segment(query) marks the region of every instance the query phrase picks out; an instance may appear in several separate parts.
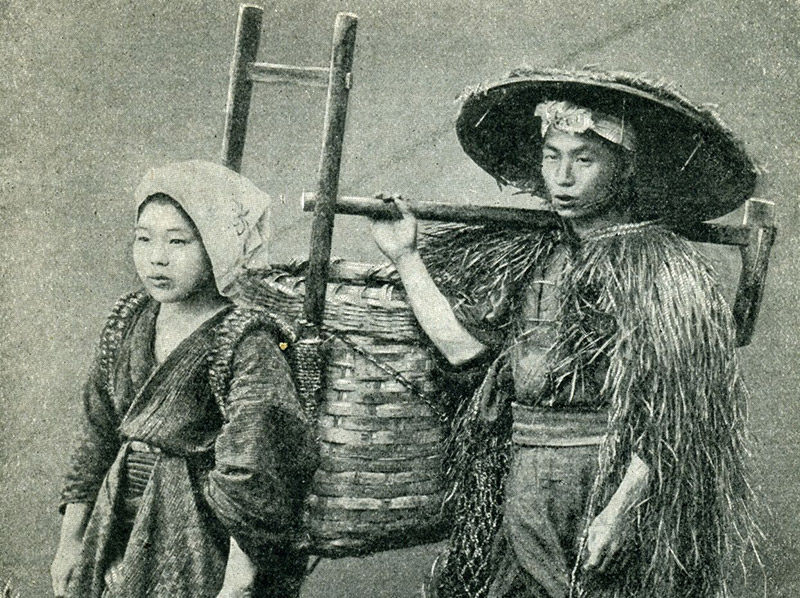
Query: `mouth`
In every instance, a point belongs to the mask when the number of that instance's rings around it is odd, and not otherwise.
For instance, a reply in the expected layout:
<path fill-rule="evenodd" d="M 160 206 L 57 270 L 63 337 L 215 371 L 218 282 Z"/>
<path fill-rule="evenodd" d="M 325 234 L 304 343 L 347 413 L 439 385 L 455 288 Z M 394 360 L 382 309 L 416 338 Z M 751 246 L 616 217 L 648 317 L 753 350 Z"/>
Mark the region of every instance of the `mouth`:
<path fill-rule="evenodd" d="M 574 196 L 566 195 L 553 195 L 553 201 L 559 204 L 564 205 L 568 205 L 576 201 L 576 199 Z"/>
<path fill-rule="evenodd" d="M 157 288 L 164 288 L 168 287 L 171 283 L 171 279 L 169 277 L 161 275 L 155 275 L 151 276 L 146 276 L 147 281 L 152 285 Z"/>

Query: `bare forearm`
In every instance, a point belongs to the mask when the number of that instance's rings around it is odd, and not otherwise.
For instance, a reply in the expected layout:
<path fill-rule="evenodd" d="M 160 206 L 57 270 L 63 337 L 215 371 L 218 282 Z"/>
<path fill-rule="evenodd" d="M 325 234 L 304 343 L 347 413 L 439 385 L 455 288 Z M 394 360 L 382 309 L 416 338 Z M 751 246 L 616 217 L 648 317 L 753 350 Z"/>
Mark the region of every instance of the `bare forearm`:
<path fill-rule="evenodd" d="M 612 511 L 616 514 L 622 514 L 626 512 L 636 505 L 641 499 L 649 481 L 650 469 L 648 465 L 637 455 L 633 454 L 632 458 L 621 483 L 611 498 L 606 508 Z"/>
<path fill-rule="evenodd" d="M 398 196 L 391 196 L 402 216 L 400 220 L 378 220 L 372 222 L 372 230 L 375 241 L 383 253 L 395 264 L 406 290 L 409 302 L 421 327 L 447 360 L 454 365 L 461 365 L 476 357 L 487 348 L 470 334 L 458 321 L 449 303 L 436 286 L 421 258 L 416 248 L 417 223 L 409 208 L 408 204 Z M 386 200 L 381 194 L 379 198 Z"/>
<path fill-rule="evenodd" d="M 409 251 L 400 256 L 395 265 L 402 280 L 411 306 L 420 325 L 431 340 L 449 362 L 454 365 L 459 365 L 469 361 L 487 349 L 485 346 L 471 335 L 457 320 L 449 303 L 436 286 L 417 251 Z"/>
<path fill-rule="evenodd" d="M 648 483 L 650 472 L 647 464 L 634 454 L 622 480 L 608 504 L 591 523 L 588 530 L 584 566 L 585 570 L 596 570 L 600 572 L 607 570 L 616 555 L 625 542 L 626 537 L 630 534 L 630 519 L 627 514 L 642 498 Z"/>

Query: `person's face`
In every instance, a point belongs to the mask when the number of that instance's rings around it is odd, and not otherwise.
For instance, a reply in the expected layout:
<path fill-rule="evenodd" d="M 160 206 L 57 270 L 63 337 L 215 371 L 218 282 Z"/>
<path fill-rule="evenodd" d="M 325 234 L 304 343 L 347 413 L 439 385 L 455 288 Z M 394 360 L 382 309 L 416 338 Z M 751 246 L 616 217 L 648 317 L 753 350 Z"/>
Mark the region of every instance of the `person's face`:
<path fill-rule="evenodd" d="M 561 217 L 574 220 L 585 219 L 600 215 L 609 208 L 614 199 L 613 186 L 615 178 L 618 174 L 618 158 L 613 150 L 599 139 L 590 135 L 568 133 L 551 128 L 544 137 L 542 163 L 542 176 L 554 208 Z"/>
<path fill-rule="evenodd" d="M 133 248 L 133 258 L 136 271 L 147 291 L 156 300 L 163 303 L 180 302 L 213 284 L 213 273 L 210 262 L 202 242 L 191 223 L 182 213 L 173 206 L 168 204 L 155 202 L 144 205 L 136 224 Z"/>

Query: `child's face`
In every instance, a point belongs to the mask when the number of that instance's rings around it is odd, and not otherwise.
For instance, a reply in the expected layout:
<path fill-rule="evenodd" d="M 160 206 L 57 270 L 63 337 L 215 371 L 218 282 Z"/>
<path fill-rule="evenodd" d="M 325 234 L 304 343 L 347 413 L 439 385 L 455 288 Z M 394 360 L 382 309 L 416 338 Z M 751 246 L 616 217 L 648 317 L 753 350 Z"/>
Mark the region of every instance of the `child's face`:
<path fill-rule="evenodd" d="M 542 162 L 542 176 L 554 208 L 565 219 L 582 219 L 597 216 L 607 209 L 610 201 L 614 199 L 613 186 L 617 171 L 617 156 L 607 145 L 593 136 L 570 133 L 551 128 L 544 139 Z"/>
<path fill-rule="evenodd" d="M 136 271 L 147 291 L 156 300 L 163 303 L 180 302 L 213 284 L 213 273 L 209 259 L 202 243 L 191 222 L 172 205 L 154 202 L 145 205 L 137 221 L 133 249 L 133 257 Z"/>

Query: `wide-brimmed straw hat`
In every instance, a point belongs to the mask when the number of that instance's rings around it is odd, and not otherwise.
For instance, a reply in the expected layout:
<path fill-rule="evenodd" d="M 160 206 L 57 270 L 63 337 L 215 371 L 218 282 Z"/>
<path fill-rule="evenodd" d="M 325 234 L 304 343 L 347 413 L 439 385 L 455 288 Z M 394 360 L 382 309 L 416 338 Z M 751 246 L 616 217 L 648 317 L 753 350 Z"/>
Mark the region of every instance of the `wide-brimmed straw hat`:
<path fill-rule="evenodd" d="M 736 208 L 753 194 L 758 171 L 741 144 L 710 108 L 695 105 L 662 82 L 656 82 L 628 73 L 521 68 L 502 79 L 466 92 L 457 122 L 457 134 L 464 150 L 477 164 L 500 182 L 544 197 L 545 189 L 540 170 L 542 143 L 540 118 L 534 115 L 535 107 L 543 102 L 564 100 L 620 119 L 631 126 L 636 133 L 635 186 L 637 205 L 632 206 L 639 217 L 697 221 L 718 217 Z"/>

